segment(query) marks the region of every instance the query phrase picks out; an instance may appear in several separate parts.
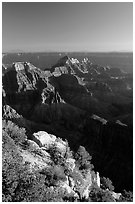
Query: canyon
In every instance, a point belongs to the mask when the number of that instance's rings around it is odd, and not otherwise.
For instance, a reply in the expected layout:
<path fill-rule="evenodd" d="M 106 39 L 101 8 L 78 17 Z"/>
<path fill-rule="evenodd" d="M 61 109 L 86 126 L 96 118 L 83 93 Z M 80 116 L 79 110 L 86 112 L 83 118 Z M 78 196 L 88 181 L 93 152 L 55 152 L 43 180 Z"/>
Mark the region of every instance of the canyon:
<path fill-rule="evenodd" d="M 79 146 L 83 146 L 92 157 L 92 163 L 95 167 L 95 171 L 100 172 L 100 175 L 111 179 L 115 187 L 116 192 L 120 192 L 124 189 L 132 191 L 133 189 L 133 81 L 132 74 L 127 73 L 117 68 L 106 67 L 94 64 L 87 58 L 85 58 L 81 61 L 65 56 L 57 61 L 58 62 L 49 69 L 42 70 L 27 62 L 16 62 L 7 67 L 3 66 L 2 86 L 3 114 L 3 118 L 16 123 L 16 124 L 25 128 L 29 139 L 32 140 L 33 136 L 32 136 L 35 132 L 44 131 L 55 136 L 67 141 L 72 151 L 77 152 Z"/>

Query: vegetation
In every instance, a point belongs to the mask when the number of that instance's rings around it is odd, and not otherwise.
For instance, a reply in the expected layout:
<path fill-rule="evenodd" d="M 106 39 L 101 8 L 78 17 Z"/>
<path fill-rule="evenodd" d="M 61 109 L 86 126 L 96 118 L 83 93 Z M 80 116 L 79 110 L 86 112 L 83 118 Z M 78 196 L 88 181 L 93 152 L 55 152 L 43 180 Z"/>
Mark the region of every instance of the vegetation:
<path fill-rule="evenodd" d="M 108 190 L 102 190 L 101 188 L 97 187 L 93 187 L 90 192 L 89 199 L 88 201 L 93 202 L 114 202 L 114 199 L 111 194 Z"/>
<path fill-rule="evenodd" d="M 51 167 L 50 168 L 44 169 L 40 172 L 41 174 L 45 175 L 45 184 L 48 186 L 53 186 L 57 185 L 57 182 L 61 180 L 63 181 L 66 180 L 66 176 L 64 172 L 64 168 L 61 166 L 55 165 Z"/>
<path fill-rule="evenodd" d="M 26 143 L 27 137 L 25 129 L 19 127 L 12 122 L 4 120 L 3 123 L 3 141 L 2 145 L 3 151 L 2 160 L 3 164 L 2 169 L 2 201 L 5 202 L 73 202 L 77 201 L 78 202 L 82 201 L 91 202 L 110 202 L 115 201 L 111 193 L 114 189 L 111 180 L 105 177 L 101 178 L 101 187 L 99 187 L 93 183 L 90 187 L 90 191 L 89 196 L 87 199 L 81 196 L 82 191 L 89 181 L 89 176 L 88 172 L 91 172 L 92 179 L 96 175 L 93 169 L 93 165 L 91 163 L 91 157 L 85 149 L 84 147 L 80 146 L 76 154 L 73 154 L 70 150 L 69 146 L 67 145 L 65 154 L 58 149 L 56 145 L 51 145 L 48 151 L 51 157 L 52 163 L 52 167 L 51 165 L 41 170 L 33 169 L 31 170 L 29 162 L 25 163 L 24 164 L 20 149 Z M 78 199 L 73 195 L 69 193 L 61 186 L 59 184 L 67 180 L 67 176 L 74 180 L 75 185 L 74 189 L 78 196 Z M 131 192 L 123 191 L 119 201 L 123 202 L 126 201 L 133 201 L 133 196 Z M 75 166 L 73 170 L 70 167 L 71 164 L 67 162 L 67 159 L 75 161 Z M 43 157 L 44 153 L 39 156 Z M 37 151 L 35 148 L 35 152 Z"/>
<path fill-rule="evenodd" d="M 127 192 L 126 190 L 123 190 L 122 195 L 120 197 L 119 202 L 133 202 L 133 193 L 131 191 Z"/>
<path fill-rule="evenodd" d="M 91 169 L 92 170 L 93 169 L 93 165 L 91 164 L 91 160 L 92 158 L 89 154 L 85 149 L 83 146 L 80 146 L 76 154 L 75 153 L 76 164 L 80 170 L 87 169 Z"/>
<path fill-rule="evenodd" d="M 13 139 L 16 144 L 23 144 L 26 140 L 27 138 L 25 128 L 21 128 L 19 127 L 9 120 L 8 121 L 4 120 L 3 121 L 3 125 L 2 123 L 3 130 L 5 130 L 8 135 Z"/>
<path fill-rule="evenodd" d="M 57 147 L 54 143 L 49 149 L 49 152 L 51 156 L 51 158 L 55 165 L 63 165 L 65 162 L 65 158 L 63 158 L 63 156 L 61 154 L 60 149 L 59 151 Z"/>
<path fill-rule="evenodd" d="M 111 191 L 114 191 L 114 185 L 113 187 L 112 182 L 109 178 L 101 177 L 100 181 L 101 181 L 102 190 L 103 189 L 107 189 Z"/>

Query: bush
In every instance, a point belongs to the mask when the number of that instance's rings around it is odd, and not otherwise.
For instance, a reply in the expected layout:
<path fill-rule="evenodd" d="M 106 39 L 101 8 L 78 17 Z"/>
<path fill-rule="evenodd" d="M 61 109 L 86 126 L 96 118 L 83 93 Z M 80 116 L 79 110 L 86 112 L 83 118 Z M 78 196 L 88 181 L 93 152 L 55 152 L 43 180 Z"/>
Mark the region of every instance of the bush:
<path fill-rule="evenodd" d="M 64 192 L 62 188 L 53 187 L 55 188 L 49 189 L 45 192 L 44 202 L 64 202 L 65 200 L 66 198 L 68 202 L 70 198 L 65 191 Z"/>
<path fill-rule="evenodd" d="M 18 186 L 21 181 L 20 182 L 20 177 L 23 172 L 21 171 L 26 171 L 22 165 L 21 164 L 14 161 L 14 162 L 7 165 L 3 165 L 2 174 L 2 192 L 4 196 L 3 199 L 9 201 L 13 201 L 16 196 L 16 189 L 18 189 Z"/>
<path fill-rule="evenodd" d="M 3 202 L 7 202 L 34 201 L 40 201 L 41 195 L 44 191 L 46 186 L 45 187 L 44 182 L 43 175 L 38 174 L 34 173 L 30 173 L 29 171 L 28 164 L 27 166 L 22 163 L 22 158 L 20 154 L 19 150 L 14 141 L 7 133 L 8 131 L 3 130 L 3 142 L 2 146 L 3 150 L 2 161 L 2 198 Z"/>
<path fill-rule="evenodd" d="M 7 132 L 8 135 L 14 140 L 16 144 L 23 144 L 26 140 L 27 138 L 25 128 L 20 128 L 12 122 L 11 121 L 7 121 L 7 123 L 4 119 L 3 124 L 2 126 L 4 131 Z"/>
<path fill-rule="evenodd" d="M 64 168 L 61 166 L 56 165 L 56 166 L 51 167 L 46 169 L 43 169 L 41 173 L 45 175 L 46 177 L 45 182 L 47 186 L 54 186 L 56 185 L 58 181 L 63 180 L 63 181 L 66 180 L 66 176 L 64 172 Z"/>
<path fill-rule="evenodd" d="M 49 152 L 51 156 L 51 158 L 55 165 L 62 165 L 62 167 L 65 163 L 65 159 L 61 154 L 61 153 L 58 149 L 56 145 L 55 144 L 51 146 L 49 150 Z"/>
<path fill-rule="evenodd" d="M 114 185 L 113 187 L 112 182 L 109 178 L 101 177 L 100 180 L 102 189 L 109 189 L 110 191 L 114 191 Z"/>
<path fill-rule="evenodd" d="M 91 169 L 92 170 L 93 169 L 93 165 L 91 164 L 91 160 L 92 158 L 89 154 L 85 149 L 83 146 L 80 146 L 76 154 L 75 153 L 76 164 L 79 168 L 80 170 L 87 169 Z"/>
<path fill-rule="evenodd" d="M 42 202 L 44 200 L 45 192 L 47 188 L 47 186 L 45 184 L 45 177 L 37 172 L 33 173 L 35 174 L 30 173 L 27 171 L 23 172 L 25 173 L 21 173 L 18 184 L 15 194 L 14 198 L 13 199 L 14 202 Z"/>
<path fill-rule="evenodd" d="M 3 200 L 6 201 L 12 201 L 12 197 L 14 196 L 14 192 L 18 184 L 19 177 L 20 175 L 20 171 L 22 171 L 22 158 L 19 153 L 18 149 L 14 142 L 14 140 L 6 133 L 8 132 L 3 131 L 3 144 L 2 149 L 3 147 L 2 164 L 2 184 Z"/>
<path fill-rule="evenodd" d="M 105 191 L 97 187 L 93 187 L 91 190 L 90 194 L 89 195 L 89 200 L 87 201 L 94 202 L 114 202 L 114 199 L 109 191 Z"/>
<path fill-rule="evenodd" d="M 14 140 L 10 137 L 9 136 L 7 133 L 8 132 L 3 131 L 2 140 L 3 138 L 2 151 L 2 166 L 3 164 L 2 168 L 3 166 L 2 170 L 5 170 L 3 171 L 7 170 L 7 168 L 11 167 L 13 165 L 20 164 L 22 161 L 22 156 L 21 158 L 20 153 L 17 147 L 14 142 Z"/>
<path fill-rule="evenodd" d="M 117 201 L 122 202 L 133 202 L 133 193 L 131 191 L 127 192 L 126 190 L 123 190 L 122 195 L 121 195 L 119 200 Z"/>
<path fill-rule="evenodd" d="M 19 163 L 15 163 L 15 160 L 14 163 L 10 163 L 7 167 L 8 168 L 3 168 L 2 177 L 2 188 L 3 198 L 3 202 L 40 202 L 45 199 L 44 198 L 45 192 L 47 187 L 45 184 L 45 176 L 40 174 L 37 172 L 32 172 L 34 173 L 29 172 L 28 168 L 24 165 Z"/>

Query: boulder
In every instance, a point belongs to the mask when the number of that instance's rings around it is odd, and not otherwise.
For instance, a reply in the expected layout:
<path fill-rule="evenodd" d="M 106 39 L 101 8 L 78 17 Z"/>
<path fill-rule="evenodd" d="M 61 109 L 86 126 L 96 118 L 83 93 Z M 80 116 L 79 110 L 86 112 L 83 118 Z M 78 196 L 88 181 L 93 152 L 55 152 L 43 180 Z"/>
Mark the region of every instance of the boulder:
<path fill-rule="evenodd" d="M 121 195 L 121 193 L 119 193 L 111 192 L 111 196 L 112 195 L 114 199 L 119 200 L 119 199 Z"/>
<path fill-rule="evenodd" d="M 40 155 L 39 154 L 35 152 L 36 153 L 32 153 L 27 150 L 21 150 L 21 156 L 23 160 L 23 163 L 26 163 L 24 164 L 28 163 L 29 165 L 29 170 L 31 171 L 35 170 L 34 171 L 41 169 L 40 170 L 45 168 L 49 166 L 48 165 L 51 161 L 49 157 L 47 157 Z"/>
<path fill-rule="evenodd" d="M 69 194 L 71 196 L 76 197 L 74 198 L 79 198 L 78 194 L 66 183 L 64 182 L 60 182 L 60 188 L 64 189 L 68 195 Z"/>
<path fill-rule="evenodd" d="M 50 145 L 54 143 L 56 139 L 56 136 L 50 135 L 46 132 L 44 131 L 40 131 L 38 132 L 33 134 L 33 139 L 32 137 L 33 141 L 35 141 L 40 147 L 43 146 L 44 146 L 48 149 Z"/>
<path fill-rule="evenodd" d="M 35 149 L 33 150 L 38 149 L 39 149 L 39 145 L 35 142 L 31 140 L 27 140 L 27 144 L 28 144 L 30 149 Z"/>
<path fill-rule="evenodd" d="M 59 151 L 64 154 L 66 153 L 67 146 L 66 142 L 65 142 L 60 139 L 55 141 L 56 142 L 55 145 L 58 150 Z"/>

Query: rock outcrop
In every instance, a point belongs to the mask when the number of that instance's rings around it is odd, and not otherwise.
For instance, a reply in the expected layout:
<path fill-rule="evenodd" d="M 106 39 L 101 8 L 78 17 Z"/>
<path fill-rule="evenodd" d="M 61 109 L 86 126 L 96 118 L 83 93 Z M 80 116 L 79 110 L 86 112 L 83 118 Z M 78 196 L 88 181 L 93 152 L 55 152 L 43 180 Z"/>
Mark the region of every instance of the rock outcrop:
<path fill-rule="evenodd" d="M 98 185 L 97 177 L 92 177 L 92 171 L 88 170 L 84 176 L 82 173 L 76 166 L 76 161 L 73 157 L 72 153 L 69 149 L 68 143 L 53 135 L 48 134 L 47 132 L 41 131 L 33 134 L 32 140 L 26 139 L 18 143 L 17 140 L 14 140 L 15 132 L 13 136 L 12 131 L 16 131 L 8 125 L 4 122 L 3 131 L 3 149 L 4 147 L 3 162 L 4 167 L 9 163 L 4 163 L 8 158 L 10 166 L 10 159 L 7 154 L 6 150 L 7 146 L 13 145 L 14 150 L 16 149 L 17 153 L 15 157 L 17 159 L 21 158 L 21 160 L 18 160 L 18 165 L 27 166 L 27 173 L 32 174 L 36 176 L 36 173 L 41 174 L 45 174 L 45 181 L 47 176 L 46 172 L 50 169 L 52 172 L 52 165 L 54 165 L 55 160 L 52 156 L 59 153 L 59 157 L 57 162 L 63 162 L 55 165 L 54 170 L 57 176 L 59 175 L 59 171 L 62 171 L 63 168 L 65 168 L 65 175 L 63 170 L 64 181 L 61 176 L 58 181 L 51 185 L 49 189 L 58 189 L 65 192 L 67 196 L 73 198 L 74 200 L 85 199 L 87 200 L 89 197 L 89 195 L 93 182 Z M 10 147 L 9 152 L 11 151 L 13 157 L 14 151 Z M 9 131 L 6 127 L 10 128 L 11 138 L 9 135 Z M 63 154 L 63 150 L 66 152 Z M 7 169 L 3 169 L 4 172 Z M 21 130 L 20 133 L 21 135 Z M 14 194 L 15 196 L 15 191 Z"/>

